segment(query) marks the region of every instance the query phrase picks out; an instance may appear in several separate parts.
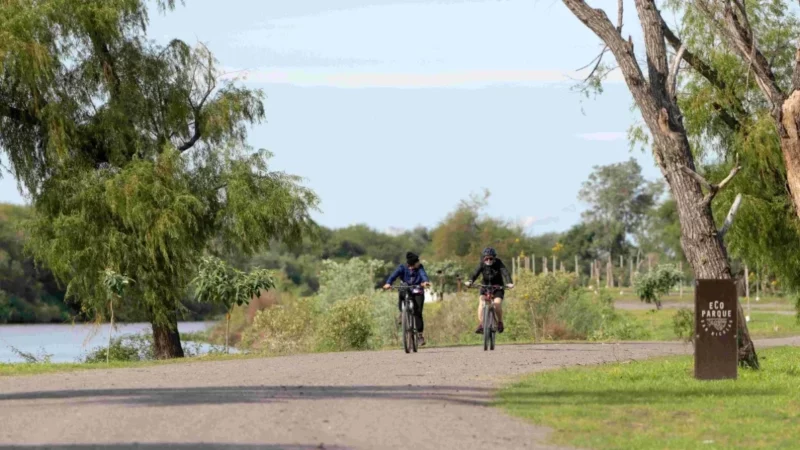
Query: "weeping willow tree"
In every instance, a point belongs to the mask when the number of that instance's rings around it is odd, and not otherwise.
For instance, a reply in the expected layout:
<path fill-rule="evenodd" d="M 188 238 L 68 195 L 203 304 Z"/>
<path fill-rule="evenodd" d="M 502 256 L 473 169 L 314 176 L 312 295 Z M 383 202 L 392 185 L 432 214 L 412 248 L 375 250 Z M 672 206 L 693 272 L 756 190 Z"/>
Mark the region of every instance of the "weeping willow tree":
<path fill-rule="evenodd" d="M 36 213 L 29 226 L 29 248 L 38 261 L 48 266 L 88 314 L 103 314 L 108 296 L 100 274 L 107 268 L 132 279 L 124 300 L 147 314 L 152 324 L 155 354 L 159 359 L 184 356 L 176 326 L 180 304 L 201 255 L 208 249 L 251 253 L 273 241 L 296 242 L 316 228 L 308 214 L 317 207 L 317 198 L 297 177 L 269 170 L 269 152 L 251 150 L 246 143 L 246 127 L 264 119 L 263 92 L 244 88 L 221 74 L 211 53 L 203 45 L 194 48 L 177 39 L 162 47 L 146 39 L 147 5 L 144 0 L 77 1 L 73 0 L 1 0 L 0 5 L 0 146 L 9 160 L 9 170 L 31 198 Z M 161 0 L 156 4 L 164 14 L 174 7 L 173 0 Z"/>
<path fill-rule="evenodd" d="M 715 200 L 722 207 L 714 209 L 718 223 L 724 222 L 727 208 L 739 194 L 742 199 L 734 227 L 725 235 L 731 254 L 753 266 L 766 267 L 778 277 L 784 287 L 797 291 L 800 287 L 800 224 L 793 197 L 798 189 L 792 182 L 791 168 L 786 165 L 787 157 L 798 157 L 786 151 L 785 128 L 776 125 L 776 114 L 780 115 L 780 105 L 763 92 L 781 91 L 796 97 L 800 86 L 798 82 L 800 25 L 796 7 L 785 0 L 750 2 L 724 0 L 720 2 L 671 0 L 666 4 L 680 16 L 680 35 L 668 36 L 675 52 L 681 51 L 686 68 L 680 72 L 681 89 L 679 99 L 688 133 L 698 156 L 706 162 L 702 170 L 708 179 L 718 179 L 736 165 L 740 167 L 738 175 Z M 742 54 L 739 38 L 730 34 L 733 29 L 748 36 L 748 53 Z"/>

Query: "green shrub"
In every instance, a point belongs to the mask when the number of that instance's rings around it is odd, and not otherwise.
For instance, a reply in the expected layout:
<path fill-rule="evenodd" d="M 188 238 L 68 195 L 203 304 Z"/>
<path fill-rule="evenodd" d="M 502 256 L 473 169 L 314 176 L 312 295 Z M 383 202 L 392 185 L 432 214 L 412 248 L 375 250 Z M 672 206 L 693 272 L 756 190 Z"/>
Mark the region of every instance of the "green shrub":
<path fill-rule="evenodd" d="M 508 295 L 503 303 L 503 318 L 505 329 L 503 336 L 510 341 L 529 341 L 534 338 L 534 325 L 530 311 L 526 308 L 526 303 L 514 297 L 509 298 Z M 477 312 L 473 312 L 474 320 L 477 320 Z M 474 308 L 477 309 L 477 301 Z"/>
<path fill-rule="evenodd" d="M 285 354 L 312 351 L 315 346 L 316 325 L 321 315 L 317 297 L 306 297 L 283 302 L 258 312 L 254 318 L 251 326 L 242 333 L 241 347 L 266 354 Z"/>
<path fill-rule="evenodd" d="M 358 258 L 353 258 L 343 263 L 330 260 L 322 261 L 323 267 L 320 273 L 320 287 L 319 296 L 325 304 L 330 305 L 336 302 L 374 293 L 376 286 L 376 274 L 386 267 L 385 262 L 374 260 L 366 260 Z"/>
<path fill-rule="evenodd" d="M 372 339 L 375 331 L 375 327 L 373 315 L 373 302 L 369 296 L 361 296 L 337 302 L 327 311 L 323 326 L 320 330 L 320 338 L 321 348 L 327 350 L 359 350 L 371 348 Z"/>
<path fill-rule="evenodd" d="M 382 292 L 371 295 L 372 307 L 372 314 L 374 327 L 372 348 L 380 348 L 390 346 L 395 346 L 400 344 L 400 329 L 397 323 L 397 319 L 399 316 L 399 311 L 397 307 L 397 299 L 398 297 L 396 292 Z M 436 304 L 426 304 L 424 312 L 428 313 L 429 307 Z"/>
<path fill-rule="evenodd" d="M 586 339 L 594 333 L 607 327 L 616 317 L 612 298 L 604 292 L 590 294 L 583 290 L 571 291 L 566 300 L 559 305 L 556 318 L 563 323 L 573 339 Z"/>
<path fill-rule="evenodd" d="M 683 273 L 673 265 L 667 264 L 665 265 L 660 265 L 651 272 L 636 275 L 634 278 L 634 288 L 637 296 L 643 301 L 649 304 L 654 302 L 659 310 L 661 306 L 660 298 L 668 293 L 683 277 Z"/>
<path fill-rule="evenodd" d="M 512 308 L 514 312 L 520 314 L 519 320 L 529 324 L 534 340 L 544 339 L 552 336 L 552 330 L 563 328 L 559 321 L 564 305 L 575 292 L 580 290 L 576 283 L 576 278 L 574 274 L 557 272 L 537 275 L 529 272 L 521 272 L 517 281 L 517 287 L 514 291 L 514 300 L 521 303 Z"/>
<path fill-rule="evenodd" d="M 53 355 L 46 352 L 44 348 L 40 347 L 38 354 L 29 353 L 17 348 L 13 346 L 9 346 L 10 350 L 25 361 L 25 363 L 30 364 L 50 364 Z"/>
<path fill-rule="evenodd" d="M 126 335 L 113 338 L 110 348 L 107 346 L 101 346 L 97 347 L 88 353 L 84 358 L 84 362 L 89 363 L 97 363 L 106 362 L 107 349 L 109 352 L 109 359 L 112 361 L 135 361 L 150 360 L 154 359 L 154 355 L 152 347 L 152 335 L 148 334 L 139 334 L 135 335 Z"/>
<path fill-rule="evenodd" d="M 477 291 L 473 294 L 460 294 L 439 302 L 426 304 L 424 311 L 425 327 L 425 338 L 432 345 L 446 345 L 476 342 L 478 338 L 472 333 L 477 325 L 477 312 L 478 300 Z"/>
<path fill-rule="evenodd" d="M 677 311 L 673 317 L 673 328 L 677 337 L 684 341 L 688 342 L 693 341 L 695 322 L 695 312 L 688 308 L 682 308 Z"/>
<path fill-rule="evenodd" d="M 589 340 L 595 341 L 606 340 L 615 340 L 619 341 L 632 340 L 646 340 L 652 337 L 652 333 L 645 326 L 634 319 L 628 316 L 617 313 L 600 328 L 596 330 L 589 335 Z"/>

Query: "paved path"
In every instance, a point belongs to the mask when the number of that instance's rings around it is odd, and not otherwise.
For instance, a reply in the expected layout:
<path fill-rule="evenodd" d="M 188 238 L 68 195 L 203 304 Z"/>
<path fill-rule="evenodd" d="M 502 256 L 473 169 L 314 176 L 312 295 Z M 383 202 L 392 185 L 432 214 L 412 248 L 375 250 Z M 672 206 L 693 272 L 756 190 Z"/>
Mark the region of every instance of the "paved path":
<path fill-rule="evenodd" d="M 0 448 L 23 448 L 14 445 L 46 445 L 38 448 L 69 449 L 195 448 L 206 449 L 438 449 L 555 449 L 545 444 L 549 430 L 510 417 L 489 405 L 495 388 L 521 374 L 565 366 L 594 364 L 692 352 L 690 346 L 678 343 L 504 345 L 490 353 L 477 347 L 431 348 L 409 356 L 399 351 L 316 354 L 274 358 L 166 365 L 144 368 L 86 371 L 35 376 L 0 377 Z M 764 340 L 757 343 L 759 348 L 776 345 L 800 345 L 800 338 Z"/>

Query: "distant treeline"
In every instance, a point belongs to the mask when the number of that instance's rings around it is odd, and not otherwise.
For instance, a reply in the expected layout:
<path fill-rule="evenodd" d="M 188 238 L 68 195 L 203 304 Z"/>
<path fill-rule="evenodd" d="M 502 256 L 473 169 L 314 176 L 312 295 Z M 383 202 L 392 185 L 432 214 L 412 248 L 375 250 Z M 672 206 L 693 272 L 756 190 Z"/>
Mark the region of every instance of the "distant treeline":
<path fill-rule="evenodd" d="M 230 263 L 242 269 L 258 267 L 282 271 L 285 276 L 282 288 L 301 296 L 311 295 L 319 291 L 322 260 L 343 261 L 358 257 L 386 262 L 385 271 L 402 262 L 407 251 L 417 252 L 433 268 L 444 268 L 451 277 L 454 272 L 465 275 L 478 263 L 481 250 L 488 245 L 493 246 L 510 267 L 512 256 L 534 255 L 539 258 L 556 254 L 569 271 L 573 271 L 576 256 L 583 276 L 588 278 L 591 261 L 606 260 L 610 253 L 614 258 L 657 253 L 659 262 L 682 261 L 674 200 L 661 200 L 658 186 L 643 180 L 638 164 L 632 161 L 599 167 L 583 186 L 580 198 L 590 206 L 582 221 L 563 233 L 550 233 L 532 236 L 516 223 L 487 216 L 484 212 L 490 193 L 463 200 L 433 228 L 418 227 L 399 233 L 385 233 L 361 224 L 339 229 L 320 228 L 317 238 L 292 248 L 274 242 L 268 250 L 250 257 L 237 255 L 228 258 Z M 0 323 L 62 322 L 87 320 L 74 302 L 65 301 L 65 289 L 45 267 L 38 267 L 25 251 L 24 220 L 34 212 L 30 207 L 0 204 Z M 198 320 L 212 317 L 222 313 L 212 306 L 195 302 L 187 290 L 182 320 Z M 136 312 L 123 310 L 116 312 L 120 321 L 147 320 Z M 379 273 L 377 279 L 387 274 Z"/>

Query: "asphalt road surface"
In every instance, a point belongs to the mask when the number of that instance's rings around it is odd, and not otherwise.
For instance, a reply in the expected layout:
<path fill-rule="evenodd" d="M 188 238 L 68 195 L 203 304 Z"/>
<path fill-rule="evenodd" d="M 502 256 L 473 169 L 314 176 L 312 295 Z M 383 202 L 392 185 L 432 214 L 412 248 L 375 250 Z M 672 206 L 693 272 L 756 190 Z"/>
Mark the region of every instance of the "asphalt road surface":
<path fill-rule="evenodd" d="M 432 348 L 408 355 L 400 351 L 360 352 L 300 355 L 285 357 L 167 365 L 143 368 L 85 371 L 34 376 L 0 377 L 0 449 L 33 447 L 58 449 L 159 449 L 164 448 L 231 449 L 438 449 L 556 449 L 546 444 L 548 430 L 508 416 L 490 405 L 494 389 L 522 374 L 560 367 L 639 359 L 662 355 L 691 353 L 691 346 L 678 343 L 501 345 L 493 352 L 484 352 L 482 347 Z M 777 345 L 800 345 L 800 338 L 760 340 L 756 348 Z"/>

